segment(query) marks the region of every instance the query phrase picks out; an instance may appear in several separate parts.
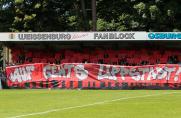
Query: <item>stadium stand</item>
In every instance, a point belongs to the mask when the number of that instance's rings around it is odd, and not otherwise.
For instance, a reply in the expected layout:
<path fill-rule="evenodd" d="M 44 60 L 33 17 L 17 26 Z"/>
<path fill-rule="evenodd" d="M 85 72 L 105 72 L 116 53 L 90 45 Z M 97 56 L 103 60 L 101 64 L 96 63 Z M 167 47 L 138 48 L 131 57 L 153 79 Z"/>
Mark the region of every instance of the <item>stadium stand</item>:
<path fill-rule="evenodd" d="M 144 48 L 142 49 L 116 49 L 118 50 L 100 48 L 88 49 L 85 48 L 80 50 L 75 50 L 69 49 L 51 52 L 44 52 L 44 50 L 36 50 L 30 49 L 26 50 L 14 48 L 11 52 L 12 52 L 12 57 L 13 63 L 17 65 L 18 64 L 39 63 L 48 63 L 53 64 L 53 63 L 57 64 L 64 63 L 88 63 L 109 64 L 117 65 L 136 66 L 144 65 L 163 64 L 177 64 L 181 62 L 181 56 L 179 51 L 177 50 L 162 50 L 152 49 L 152 50 Z"/>
<path fill-rule="evenodd" d="M 181 61 L 181 57 L 180 48 L 181 43 L 169 42 L 153 42 L 149 43 L 145 42 L 134 42 L 88 42 L 84 43 L 80 42 L 44 42 L 43 44 L 39 42 L 35 43 L 28 42 L 14 43 L 8 43 L 7 46 L 9 50 L 9 62 L 6 63 L 6 66 L 26 64 L 30 64 L 39 63 L 39 64 L 46 63 L 54 64 L 73 63 L 86 63 L 105 64 L 127 66 L 134 66 L 136 67 L 144 65 L 150 65 L 155 66 L 161 64 L 168 64 L 171 69 L 172 65 L 169 64 L 177 64 L 178 65 L 173 65 L 179 72 L 179 65 Z M 45 88 L 50 88 L 71 89 L 75 88 L 84 89 L 181 89 L 181 84 L 178 82 L 175 83 L 173 76 L 178 72 L 174 71 L 170 80 L 164 78 L 161 83 L 161 80 L 145 81 L 122 81 L 118 73 L 119 80 L 112 80 L 106 79 L 97 81 L 89 78 L 85 80 L 79 80 L 72 78 L 67 79 L 63 78 L 53 79 L 55 78 L 45 79 L 40 77 L 38 81 L 28 81 L 18 82 L 6 81 L 9 88 Z M 97 76 L 98 71 L 94 74 Z M 14 71 L 12 68 L 12 74 Z M 24 78 L 24 75 L 20 76 Z M 74 69 L 72 72 L 74 73 Z"/>

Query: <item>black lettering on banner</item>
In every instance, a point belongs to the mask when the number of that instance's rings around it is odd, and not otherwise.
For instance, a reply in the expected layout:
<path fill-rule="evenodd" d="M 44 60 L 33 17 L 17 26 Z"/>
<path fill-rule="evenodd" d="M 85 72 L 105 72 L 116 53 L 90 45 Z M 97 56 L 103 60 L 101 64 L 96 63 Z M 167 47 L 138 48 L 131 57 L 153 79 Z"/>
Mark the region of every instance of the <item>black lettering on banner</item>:
<path fill-rule="evenodd" d="M 63 88 L 67 87 L 65 85 L 65 81 L 63 79 L 62 84 L 62 88 Z"/>
<path fill-rule="evenodd" d="M 115 85 L 115 89 L 119 89 L 120 88 L 119 83 L 120 82 L 116 82 Z"/>
<path fill-rule="evenodd" d="M 105 88 L 105 82 L 100 82 L 100 88 Z"/>
<path fill-rule="evenodd" d="M 47 80 L 45 84 L 47 89 L 48 87 L 49 89 L 49 81 Z"/>
<path fill-rule="evenodd" d="M 36 87 L 36 82 L 32 82 L 31 85 L 32 83 L 32 88 L 35 89 Z"/>
<path fill-rule="evenodd" d="M 41 80 L 39 85 L 41 89 L 42 87 L 43 89 L 43 82 Z"/>
<path fill-rule="evenodd" d="M 124 82 L 122 84 L 122 89 L 128 89 L 128 83 Z"/>
<path fill-rule="evenodd" d="M 93 88 L 96 88 L 96 84 L 97 83 L 93 82 Z"/>
<path fill-rule="evenodd" d="M 88 88 L 91 88 L 91 85 L 89 80 L 88 84 Z"/>
<path fill-rule="evenodd" d="M 58 88 L 59 84 L 57 80 L 53 80 L 51 81 L 53 88 Z"/>
<path fill-rule="evenodd" d="M 25 83 L 25 88 L 29 89 L 30 87 L 30 83 L 28 82 Z"/>
<path fill-rule="evenodd" d="M 82 88 L 82 81 L 78 81 L 78 88 Z"/>
<path fill-rule="evenodd" d="M 111 86 L 111 82 L 108 82 L 108 88 L 111 89 L 112 87 Z"/>
<path fill-rule="evenodd" d="M 70 88 L 73 89 L 75 87 L 73 85 L 73 81 L 70 81 Z"/>

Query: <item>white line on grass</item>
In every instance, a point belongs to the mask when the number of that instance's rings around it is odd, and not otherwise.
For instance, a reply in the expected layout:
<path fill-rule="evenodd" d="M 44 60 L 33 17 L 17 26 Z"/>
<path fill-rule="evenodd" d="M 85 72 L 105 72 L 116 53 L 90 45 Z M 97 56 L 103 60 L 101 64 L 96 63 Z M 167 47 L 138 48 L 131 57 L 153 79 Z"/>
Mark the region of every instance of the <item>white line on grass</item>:
<path fill-rule="evenodd" d="M 87 107 L 97 105 L 108 103 L 118 101 L 124 100 L 137 98 L 141 98 L 153 96 L 157 96 L 164 95 L 168 94 L 181 93 L 181 92 L 170 92 L 166 93 L 158 94 L 153 94 L 141 96 L 129 97 L 121 98 L 110 100 L 106 100 L 101 102 L 97 102 L 89 104 L 82 105 L 69 107 L 61 108 L 57 109 L 53 109 L 41 112 L 30 113 L 28 114 L 21 115 L 9 117 L 7 118 L 21 118 L 23 117 L 32 116 L 46 114 L 53 112 L 65 110 L 79 108 Z"/>

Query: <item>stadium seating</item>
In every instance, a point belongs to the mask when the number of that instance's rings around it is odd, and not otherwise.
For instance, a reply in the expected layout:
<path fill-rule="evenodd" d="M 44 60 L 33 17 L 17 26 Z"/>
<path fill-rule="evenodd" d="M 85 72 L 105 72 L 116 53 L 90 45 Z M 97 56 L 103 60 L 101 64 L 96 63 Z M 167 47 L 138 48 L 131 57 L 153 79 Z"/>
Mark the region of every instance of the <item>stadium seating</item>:
<path fill-rule="evenodd" d="M 124 65 L 128 65 L 132 66 L 141 65 L 165 64 L 168 63 L 173 64 L 180 63 L 181 61 L 181 55 L 179 51 L 175 50 L 165 50 L 167 51 L 162 50 L 158 50 L 154 49 L 150 51 L 149 49 L 138 49 L 140 50 L 132 49 L 119 49 L 115 50 L 102 48 L 97 48 L 89 50 L 90 49 L 83 49 L 80 51 L 70 49 L 57 51 L 55 52 L 43 52 L 43 50 L 31 50 L 31 49 L 23 51 L 22 49 L 14 48 L 12 50 L 12 59 L 14 64 L 18 64 L 37 63 L 58 63 L 56 64 L 63 63 L 98 63 L 103 64 Z"/>

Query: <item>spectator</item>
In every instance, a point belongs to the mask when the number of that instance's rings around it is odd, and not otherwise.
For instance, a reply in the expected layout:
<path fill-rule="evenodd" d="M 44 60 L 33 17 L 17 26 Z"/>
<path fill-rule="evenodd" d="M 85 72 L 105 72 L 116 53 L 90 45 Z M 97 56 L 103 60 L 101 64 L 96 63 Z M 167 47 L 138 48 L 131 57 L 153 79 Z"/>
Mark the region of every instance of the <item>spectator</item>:
<path fill-rule="evenodd" d="M 151 52 L 149 48 L 147 49 L 120 49 L 119 50 L 117 46 L 115 50 L 103 47 L 96 48 L 91 48 L 91 50 L 87 48 L 83 47 L 82 46 L 80 50 L 66 49 L 58 51 L 55 51 L 51 50 L 51 53 L 46 53 L 45 54 L 43 50 L 31 50 L 31 49 L 24 51 L 26 52 L 21 51 L 17 48 L 13 57 L 17 57 L 19 58 L 14 58 L 13 62 L 15 62 L 15 64 L 38 63 L 43 63 L 47 62 L 52 63 L 61 64 L 61 60 L 64 63 L 95 63 L 104 64 L 104 63 L 108 64 L 112 64 L 111 58 L 117 58 L 118 61 L 113 63 L 116 63 L 120 65 L 135 66 L 141 65 L 158 64 L 165 64 L 163 63 L 176 64 L 180 62 L 181 62 L 181 59 L 177 57 L 179 57 L 179 53 L 176 53 L 179 51 L 169 50 L 169 48 L 167 52 L 163 51 L 165 50 L 153 48 Z M 58 58 L 55 58 L 55 54 L 57 54 L 58 52 Z M 168 62 L 165 61 L 164 59 L 167 59 L 168 57 Z M 95 62 L 91 62 L 91 60 L 93 61 Z M 170 52 L 172 53 L 167 53 Z"/>

